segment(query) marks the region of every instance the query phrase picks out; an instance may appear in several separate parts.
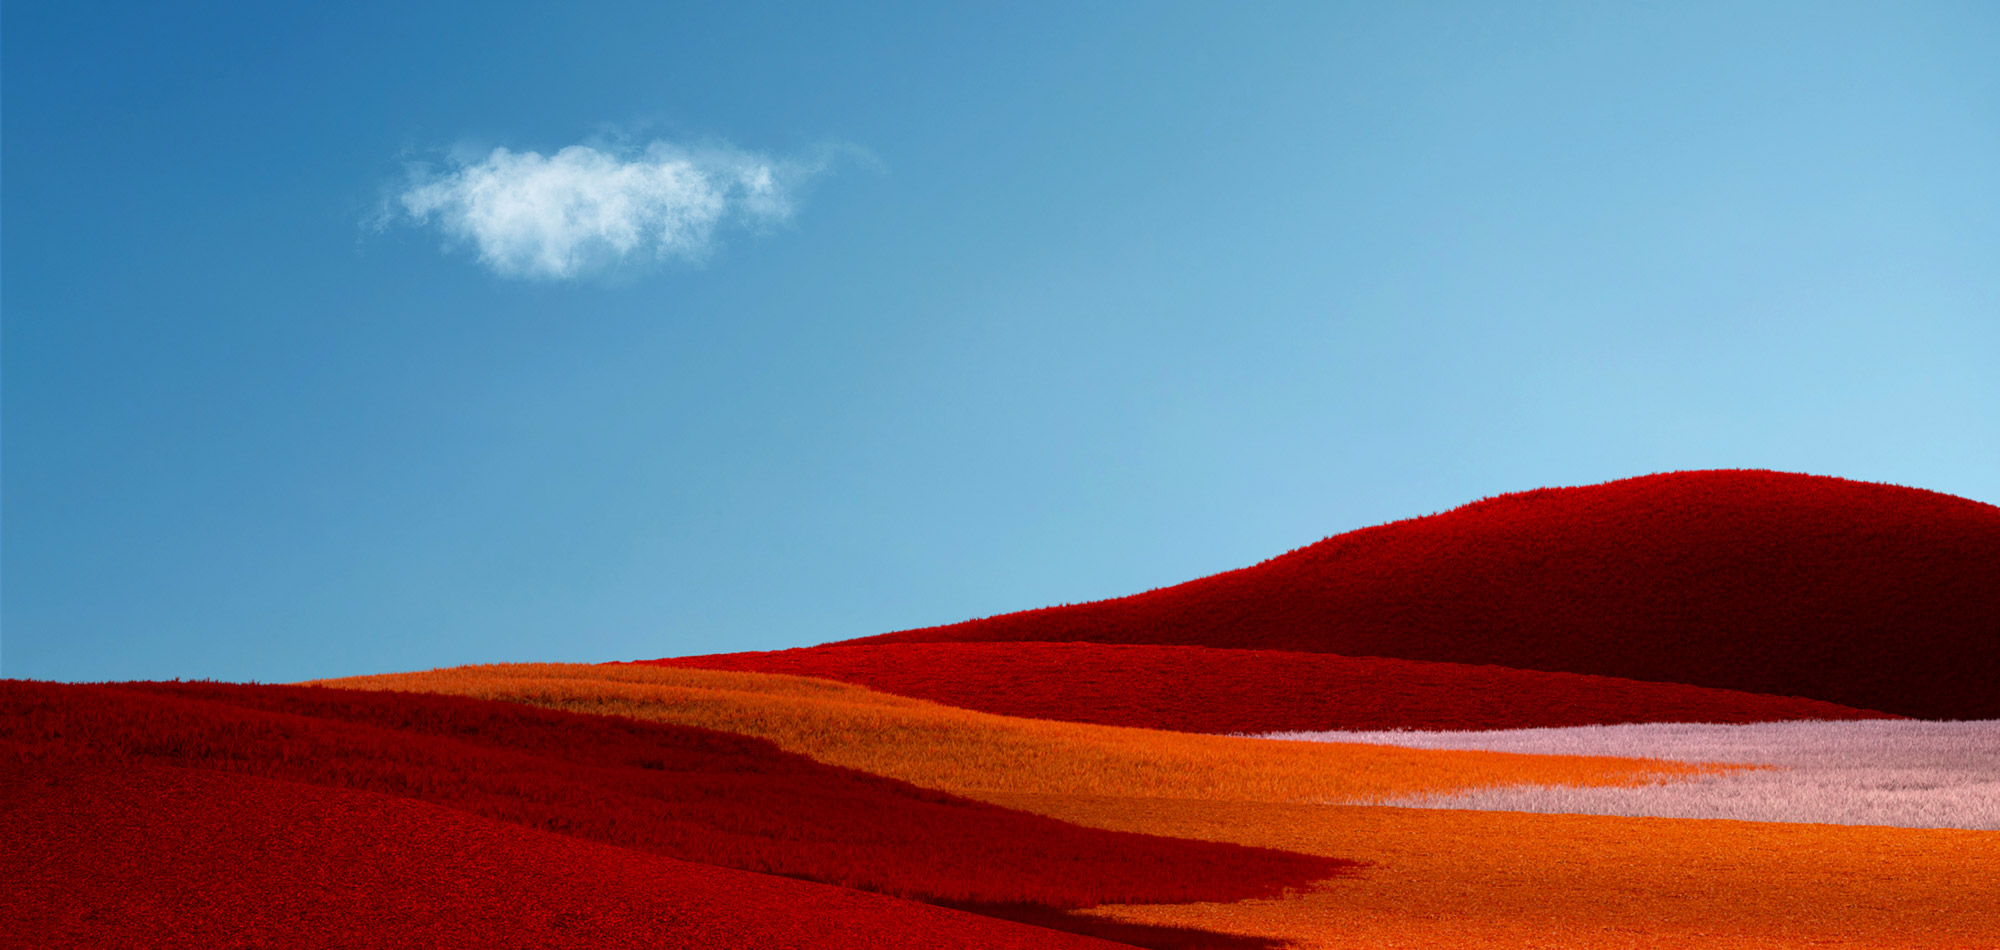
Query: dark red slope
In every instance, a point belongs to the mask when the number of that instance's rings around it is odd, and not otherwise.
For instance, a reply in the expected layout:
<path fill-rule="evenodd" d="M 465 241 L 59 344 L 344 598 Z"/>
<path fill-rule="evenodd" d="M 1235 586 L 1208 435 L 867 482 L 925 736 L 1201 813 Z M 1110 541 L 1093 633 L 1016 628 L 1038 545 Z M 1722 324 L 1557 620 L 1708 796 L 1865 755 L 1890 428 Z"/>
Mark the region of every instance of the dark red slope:
<path fill-rule="evenodd" d="M 409 797 L 524 826 L 700 863 L 797 877 L 933 902 L 1078 907 L 1101 903 L 1227 900 L 1270 895 L 1335 873 L 1344 862 L 1274 851 L 1089 829 L 938 793 L 785 753 L 765 741 L 705 730 L 444 696 L 208 683 L 167 683 L 84 686 L 0 681 L 0 765 L 41 762 L 98 765 L 129 763 L 192 766 Z"/>
<path fill-rule="evenodd" d="M 276 948 L 605 948 L 792 950 L 926 950 L 948 946 L 1006 947 L 1021 950 L 1115 950 L 1115 944 L 854 890 L 680 861 L 530 829 L 400 797 L 305 785 L 245 775 L 130 764 L 17 769 L 0 781 L 0 884 L 1 945 L 43 948 L 271 947 Z"/>
<path fill-rule="evenodd" d="M 2000 717 L 2000 508 L 1934 492 L 1823 477 L 1753 471 L 1710 471 L 1656 475 L 1579 488 L 1547 489 L 1496 497 L 1440 514 L 1341 534 L 1255 566 L 1122 599 L 1032 611 L 852 641 L 1089 641 L 1290 650 L 1481 664 L 1602 675 L 1816 698 L 1859 708 L 1930 718 Z"/>
<path fill-rule="evenodd" d="M 654 660 L 664 665 L 816 676 L 968 709 L 1034 718 L 1207 733 L 1345 729 L 1499 729 L 1643 722 L 1755 722 L 1806 719 L 1883 718 L 1883 714 L 1812 700 L 1588 675 L 1517 670 L 1500 667 L 1290 652 L 1175 646 L 1033 643 L 905 643 L 851 645 Z"/>

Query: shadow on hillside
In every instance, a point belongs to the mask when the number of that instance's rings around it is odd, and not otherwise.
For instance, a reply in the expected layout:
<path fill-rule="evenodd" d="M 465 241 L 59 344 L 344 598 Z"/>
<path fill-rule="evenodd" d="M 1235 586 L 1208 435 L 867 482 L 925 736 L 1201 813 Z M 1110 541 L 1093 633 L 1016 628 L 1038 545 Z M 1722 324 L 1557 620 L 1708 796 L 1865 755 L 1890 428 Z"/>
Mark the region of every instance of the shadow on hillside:
<path fill-rule="evenodd" d="M 1127 923 L 1040 906 L 1013 904 L 988 904 L 942 901 L 933 903 L 972 913 L 1154 950 L 1282 950 L 1287 944 L 1280 940 L 1220 933 L 1193 928 Z"/>

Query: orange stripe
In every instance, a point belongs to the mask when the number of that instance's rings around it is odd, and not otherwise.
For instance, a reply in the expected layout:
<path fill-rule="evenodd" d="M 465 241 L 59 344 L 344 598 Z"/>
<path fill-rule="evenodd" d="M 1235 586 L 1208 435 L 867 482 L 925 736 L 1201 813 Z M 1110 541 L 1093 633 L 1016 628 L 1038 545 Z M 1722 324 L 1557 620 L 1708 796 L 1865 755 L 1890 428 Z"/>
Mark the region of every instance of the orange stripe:
<path fill-rule="evenodd" d="M 1481 947 L 1916 948 L 1994 945 L 2000 930 L 2000 832 L 1957 831 L 1428 810 L 1309 803 L 1504 783 L 1621 784 L 1700 769 L 1641 760 L 1519 755 L 1268 741 L 1017 719 L 944 707 L 831 682 L 785 676 L 637 666 L 513 665 L 358 678 L 328 685 L 454 693 L 674 722 L 762 736 L 815 758 L 1093 827 L 1274 847 L 1369 862 L 1362 872 L 1281 901 L 1100 908 L 1095 912 L 1131 922 L 1187 926 L 1295 941 L 1302 947 Z"/>
<path fill-rule="evenodd" d="M 786 749 L 821 760 L 976 798 L 996 791 L 1291 802 L 1347 801 L 1509 784 L 1618 785 L 1699 773 L 1712 767 L 1631 759 L 1426 750 L 1334 743 L 1300 743 L 1023 719 L 957 709 L 827 681 L 791 676 L 635 665 L 514 664 L 352 678 L 325 682 L 336 687 L 454 693 L 589 713 L 624 715 L 765 737 Z"/>
<path fill-rule="evenodd" d="M 1231 802 L 1143 801 L 1081 796 L 993 796 L 997 803 L 1093 827 L 1248 844 L 1361 860 L 1371 865 L 1309 893 L 1275 901 L 1100 908 L 1093 912 L 1125 921 L 1189 926 L 1294 941 L 1304 948 L 1690 947 L 1957 948 L 2000 946 L 2000 832 Z"/>

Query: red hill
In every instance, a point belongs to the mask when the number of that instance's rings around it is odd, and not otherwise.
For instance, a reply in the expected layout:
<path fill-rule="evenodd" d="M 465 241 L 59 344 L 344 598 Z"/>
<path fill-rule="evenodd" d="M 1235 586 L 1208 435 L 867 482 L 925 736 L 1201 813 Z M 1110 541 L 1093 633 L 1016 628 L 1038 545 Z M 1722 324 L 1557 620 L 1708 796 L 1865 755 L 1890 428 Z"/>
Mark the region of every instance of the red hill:
<path fill-rule="evenodd" d="M 2000 717 L 2000 508 L 1935 492 L 1832 478 L 1758 471 L 1703 471 L 1646 476 L 1586 487 L 1538 490 L 1486 499 L 1451 511 L 1341 534 L 1254 566 L 1124 598 L 1019 613 L 850 641 L 856 643 L 943 641 L 1081 641 L 1285 650 L 1507 666 L 1808 697 L 1860 708 L 1928 718 Z"/>
<path fill-rule="evenodd" d="M 1349 862 L 1285 852 L 1082 827 L 808 760 L 760 739 L 701 729 L 450 696 L 216 683 L 63 684 L 0 680 L 0 790 L 50 770 L 181 767 L 283 780 L 276 787 L 321 787 L 405 798 L 513 825 L 670 859 L 811 880 L 1089 933 L 1117 933 L 1121 942 L 1168 946 L 1228 944 L 1227 938 L 1105 922 L 1061 911 L 1103 903 L 1217 901 L 1270 896 L 1341 873 Z M 12 881 L 37 865 L 9 850 L 0 877 Z M 54 878 L 81 887 L 96 872 L 72 861 Z M 247 862 L 259 859 L 255 835 L 228 845 Z M 316 792 L 299 805 L 264 796 L 274 809 L 311 812 Z M 147 866 L 165 874 L 179 873 L 172 862 Z M 471 886 L 513 888 L 519 884 L 495 880 Z M 311 890 L 328 883 L 314 876 L 298 884 Z"/>
<path fill-rule="evenodd" d="M 6 813 L 9 833 L 0 837 L 0 868 L 7 872 L 0 905 L 11 935 L 0 944 L 42 948 L 282 947 L 287 948 L 535 948 L 691 950 L 925 950 L 945 946 L 1007 947 L 1017 950 L 1117 950 L 1117 944 L 855 890 L 687 862 L 532 829 L 402 797 L 274 780 L 248 775 L 125 763 L 116 767 L 33 767 L 0 782 L 0 813 Z"/>
<path fill-rule="evenodd" d="M 964 708 L 1013 716 L 1205 733 L 1396 729 L 1504 729 L 1642 722 L 1756 722 L 1810 719 L 1880 718 L 1885 715 L 1820 701 L 1677 684 L 1462 664 L 1290 652 L 1149 645 L 1026 642 L 1022 643 L 905 643 L 851 645 L 667 659 L 652 662 L 668 665 L 813 676 Z"/>

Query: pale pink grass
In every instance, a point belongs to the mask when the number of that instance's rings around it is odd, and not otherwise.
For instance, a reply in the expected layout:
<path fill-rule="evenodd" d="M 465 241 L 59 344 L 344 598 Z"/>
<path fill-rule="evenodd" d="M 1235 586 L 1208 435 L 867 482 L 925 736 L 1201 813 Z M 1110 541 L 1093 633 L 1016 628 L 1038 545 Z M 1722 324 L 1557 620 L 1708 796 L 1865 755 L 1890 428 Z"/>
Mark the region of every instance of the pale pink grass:
<path fill-rule="evenodd" d="M 1408 807 L 1991 830 L 2000 829 L 2000 720 L 1966 721 L 1860 720 L 1745 724 L 1641 724 L 1464 732 L 1293 732 L 1268 734 L 1265 738 L 1382 744 L 1418 748 L 1623 757 L 1763 766 L 1715 775 L 1629 787 L 1509 786 L 1370 802 Z"/>

